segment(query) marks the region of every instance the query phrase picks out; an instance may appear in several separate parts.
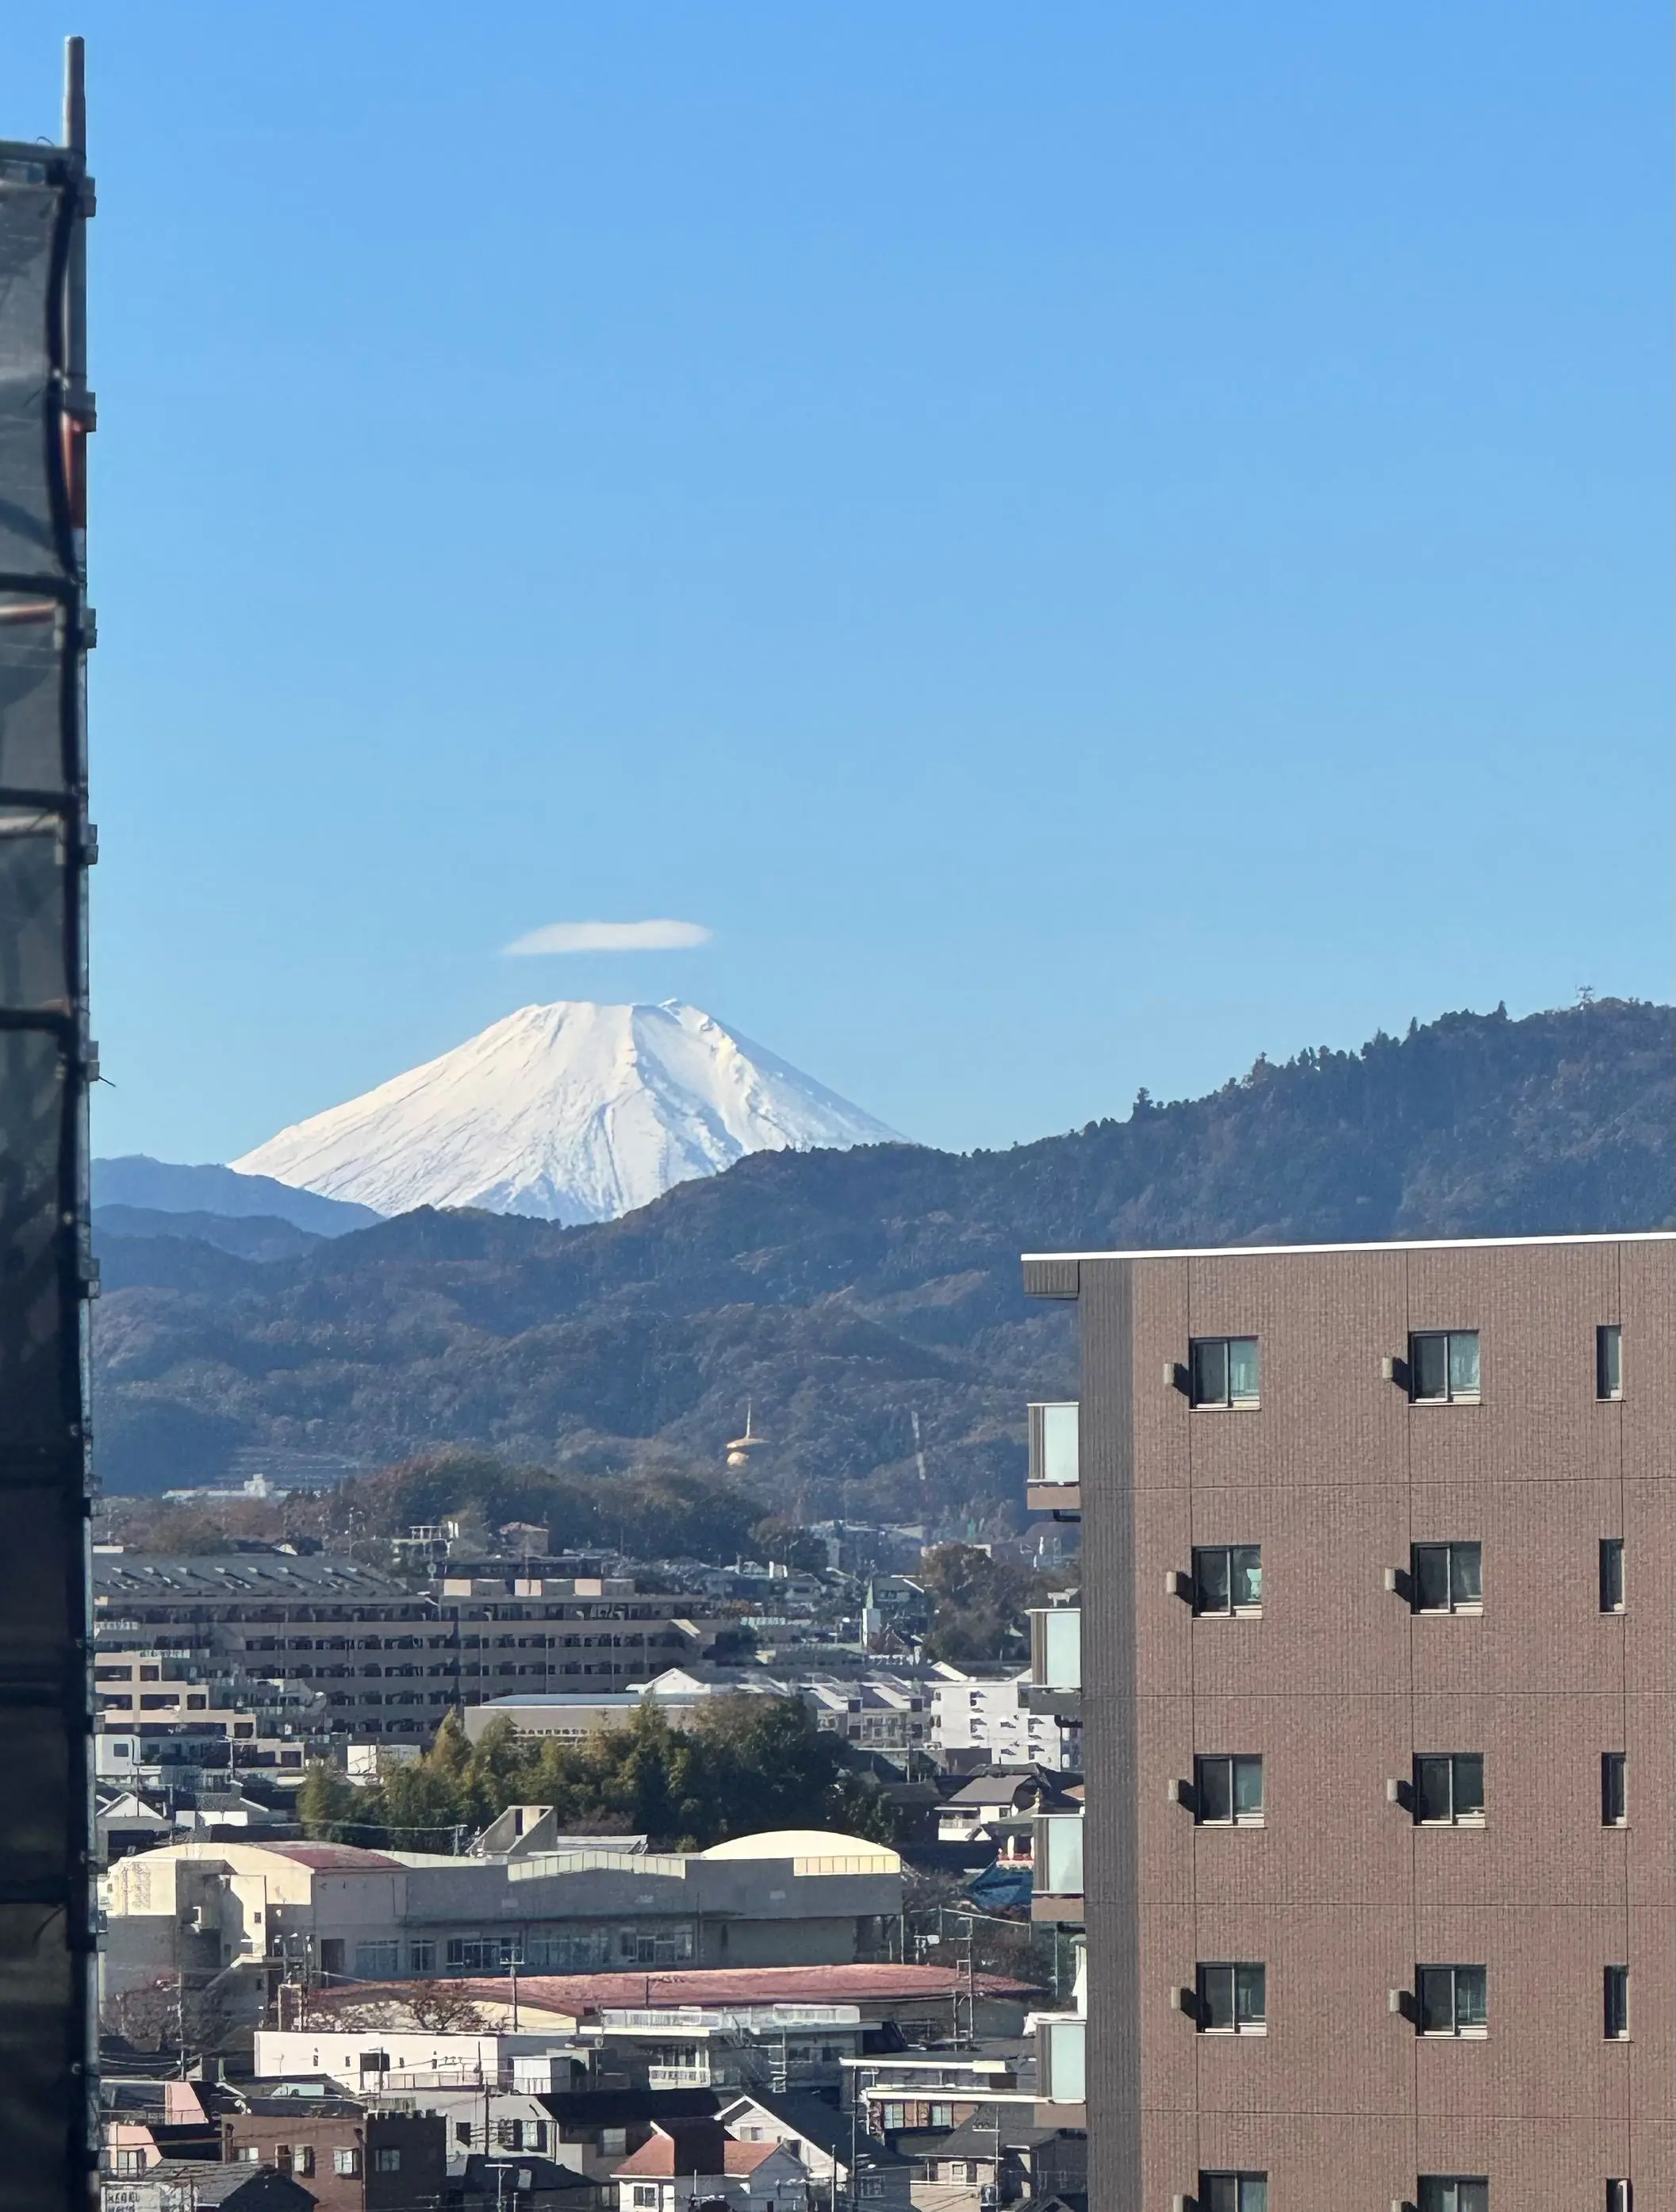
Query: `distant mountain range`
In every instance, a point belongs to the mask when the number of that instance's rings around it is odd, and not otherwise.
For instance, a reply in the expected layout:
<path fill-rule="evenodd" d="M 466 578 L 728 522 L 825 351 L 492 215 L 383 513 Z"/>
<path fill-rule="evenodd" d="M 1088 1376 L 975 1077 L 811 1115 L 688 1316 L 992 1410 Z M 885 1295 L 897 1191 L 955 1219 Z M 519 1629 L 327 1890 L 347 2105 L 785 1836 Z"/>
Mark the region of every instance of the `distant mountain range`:
<path fill-rule="evenodd" d="M 522 1008 L 452 1051 L 353 1100 L 286 1130 L 233 1164 L 235 1170 L 398 1215 L 422 1206 L 477 1208 L 569 1223 L 609 1219 L 649 1202 L 676 1184 L 717 1172 L 749 1153 L 896 1141 L 887 1126 L 699 1010 L 673 1000 L 656 1006 L 563 1002 Z"/>
<path fill-rule="evenodd" d="M 1017 1255 L 1026 1249 L 1552 1232 L 1655 1227 L 1672 1219 L 1676 1028 L 1670 1008 L 1610 1001 L 1523 1019 L 1460 1014 L 1363 1047 L 1258 1066 L 1205 1098 L 1161 1105 L 1142 1096 L 1128 1117 L 1001 1152 L 956 1156 L 906 1145 L 755 1154 L 611 1222 L 586 1226 L 424 1209 L 266 1259 L 102 1210 L 96 1224 L 105 1291 L 95 1313 L 95 1459 L 107 1487 L 150 1491 L 269 1460 L 276 1471 L 323 1454 L 367 1465 L 458 1445 L 590 1475 L 660 1462 L 716 1471 L 749 1399 L 764 1437 L 749 1479 L 790 1511 L 932 1515 L 944 1527 L 976 1524 L 1020 1499 L 1025 1400 L 1074 1389 L 1074 1353 L 1065 1312 L 1023 1300 Z M 913 1415 L 925 1439 L 929 1495 L 921 1498 L 914 1458 Z"/>
<path fill-rule="evenodd" d="M 333 1237 L 373 1224 L 384 1217 L 371 1206 L 323 1196 L 260 1174 L 242 1173 L 221 1164 L 185 1165 L 162 1162 L 143 1154 L 97 1159 L 93 1163 L 92 1191 L 94 1209 L 138 1209 L 167 1216 L 190 1215 L 230 1219 L 255 1217 L 280 1221 L 318 1237 Z"/>

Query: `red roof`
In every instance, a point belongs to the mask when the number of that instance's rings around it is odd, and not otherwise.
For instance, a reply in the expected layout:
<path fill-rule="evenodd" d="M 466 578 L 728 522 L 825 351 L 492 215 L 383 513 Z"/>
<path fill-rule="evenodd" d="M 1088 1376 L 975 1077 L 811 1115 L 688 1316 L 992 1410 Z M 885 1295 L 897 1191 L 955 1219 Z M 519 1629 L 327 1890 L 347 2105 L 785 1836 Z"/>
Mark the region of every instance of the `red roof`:
<path fill-rule="evenodd" d="M 651 1972 L 614 1972 L 557 1976 L 519 1973 L 518 1984 L 519 2000 L 537 2008 L 576 2016 L 607 2008 L 694 2006 L 729 2007 L 796 2003 L 865 2005 L 873 2001 L 935 2000 L 966 1988 L 965 1976 L 955 1969 L 888 1963 Z M 479 2001 L 510 2001 L 510 1978 L 463 1978 L 458 1985 Z M 974 1984 L 978 1995 L 1024 1996 L 1033 1993 L 1033 1985 L 993 1975 L 977 1974 Z"/>
<path fill-rule="evenodd" d="M 343 1872 L 397 1869 L 400 1863 L 381 1853 L 339 1844 L 285 1841 L 264 1844 L 263 1848 L 317 1872 Z"/>
<path fill-rule="evenodd" d="M 628 2160 L 612 2169 L 612 2178 L 674 2178 L 695 2172 L 689 2161 L 695 2145 L 683 2146 L 675 2136 L 659 2127 L 645 2144 Z M 703 2166 L 696 2171 L 736 2176 L 749 2175 L 783 2148 L 778 2142 L 748 2142 L 726 2137 L 718 2144 L 705 2147 L 702 2155 L 713 2159 L 720 2149 L 722 2163 L 718 2166 Z M 677 2165 L 677 2153 L 686 2147 L 689 2161 Z"/>

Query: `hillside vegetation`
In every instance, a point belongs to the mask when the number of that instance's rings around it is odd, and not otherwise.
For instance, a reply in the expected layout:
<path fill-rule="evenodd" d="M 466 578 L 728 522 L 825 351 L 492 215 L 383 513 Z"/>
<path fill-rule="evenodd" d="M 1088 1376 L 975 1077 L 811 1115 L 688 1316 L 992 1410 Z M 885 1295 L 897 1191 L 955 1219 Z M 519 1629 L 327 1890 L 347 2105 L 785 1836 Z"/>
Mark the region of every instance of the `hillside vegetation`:
<path fill-rule="evenodd" d="M 180 1237 L 104 1237 L 96 1350 L 96 1457 L 107 1488 L 145 1491 L 215 1476 L 240 1452 L 283 1475 L 287 1454 L 340 1453 L 368 1468 L 464 1447 L 580 1480 L 635 1471 L 717 1474 L 750 1401 L 764 1444 L 741 1480 L 793 1518 L 877 1512 L 978 1530 L 1019 1498 L 1026 1398 L 1068 1389 L 1074 1370 L 1066 1313 L 1023 1299 L 1017 1256 L 1024 1249 L 1649 1228 L 1671 1219 L 1676 1065 L 1671 1009 L 1612 1000 L 1523 1019 L 1460 1013 L 1347 1053 L 1324 1049 L 1254 1069 L 1207 1097 L 1161 1105 L 1142 1095 L 1128 1117 L 1002 1152 L 957 1156 L 908 1146 L 752 1157 L 617 1221 L 567 1231 L 527 1219 L 426 1210 L 265 1262 Z M 914 1461 L 914 1414 L 926 1448 L 926 1492 Z"/>

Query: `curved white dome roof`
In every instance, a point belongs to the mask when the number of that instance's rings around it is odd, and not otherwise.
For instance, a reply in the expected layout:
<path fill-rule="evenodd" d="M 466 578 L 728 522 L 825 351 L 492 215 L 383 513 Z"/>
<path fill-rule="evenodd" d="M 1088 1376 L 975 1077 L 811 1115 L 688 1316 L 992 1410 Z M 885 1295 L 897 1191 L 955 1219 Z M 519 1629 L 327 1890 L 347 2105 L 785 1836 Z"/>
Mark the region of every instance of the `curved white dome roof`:
<path fill-rule="evenodd" d="M 881 1871 L 898 1871 L 902 1862 L 893 1849 L 871 1840 L 834 1832 L 796 1829 L 763 1832 L 737 1838 L 711 1847 L 698 1856 L 714 1860 L 734 1860 L 865 1858 L 876 1863 Z"/>

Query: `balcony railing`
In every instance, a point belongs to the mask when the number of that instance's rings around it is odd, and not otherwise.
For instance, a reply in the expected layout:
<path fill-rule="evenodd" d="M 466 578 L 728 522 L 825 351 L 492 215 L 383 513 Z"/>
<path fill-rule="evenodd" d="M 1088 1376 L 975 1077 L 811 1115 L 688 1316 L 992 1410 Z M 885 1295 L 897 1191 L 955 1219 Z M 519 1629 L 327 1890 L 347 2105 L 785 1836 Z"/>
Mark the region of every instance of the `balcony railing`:
<path fill-rule="evenodd" d="M 1082 1613 L 1079 1607 L 1060 1606 L 1031 1610 L 1031 1669 L 1029 1681 L 1020 1686 L 1020 1703 L 1029 1711 L 1079 1719 L 1082 1679 Z"/>
<path fill-rule="evenodd" d="M 1032 1402 L 1029 1407 L 1029 1460 L 1027 1480 L 1027 1504 L 1034 1510 L 1060 1514 L 1080 1513 L 1079 1407 L 1076 1401 Z"/>
<path fill-rule="evenodd" d="M 1033 1906 L 1048 1905 L 1049 1917 L 1063 1917 L 1052 1909 L 1056 1905 L 1080 1905 L 1084 1891 L 1083 1838 L 1084 1823 L 1081 1815 L 1055 1814 L 1037 1815 L 1033 1822 Z"/>
<path fill-rule="evenodd" d="M 1035 2027 L 1038 2102 L 1061 2106 L 1075 2106 L 1085 2104 L 1085 2019 L 1078 2015 L 1037 2016 Z"/>

